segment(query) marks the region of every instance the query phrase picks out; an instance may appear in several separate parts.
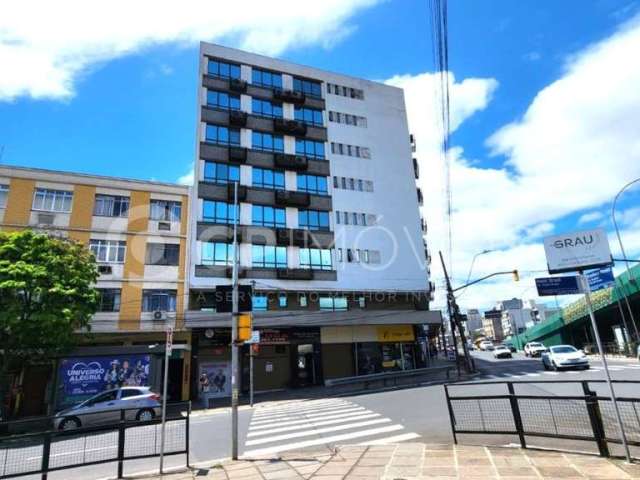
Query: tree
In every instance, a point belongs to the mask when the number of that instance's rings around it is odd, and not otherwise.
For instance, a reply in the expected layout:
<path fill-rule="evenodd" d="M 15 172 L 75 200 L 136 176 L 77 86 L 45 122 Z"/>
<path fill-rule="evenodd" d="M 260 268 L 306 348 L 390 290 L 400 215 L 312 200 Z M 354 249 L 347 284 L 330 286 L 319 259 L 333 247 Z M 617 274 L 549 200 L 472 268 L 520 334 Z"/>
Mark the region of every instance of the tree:
<path fill-rule="evenodd" d="M 66 351 L 77 342 L 77 331 L 89 331 L 89 321 L 97 309 L 98 293 L 94 286 L 98 276 L 95 258 L 87 248 L 79 243 L 27 230 L 13 233 L 0 233 L 0 351 L 0 373 L 5 375 L 11 368 L 31 362 L 41 360 Z"/>

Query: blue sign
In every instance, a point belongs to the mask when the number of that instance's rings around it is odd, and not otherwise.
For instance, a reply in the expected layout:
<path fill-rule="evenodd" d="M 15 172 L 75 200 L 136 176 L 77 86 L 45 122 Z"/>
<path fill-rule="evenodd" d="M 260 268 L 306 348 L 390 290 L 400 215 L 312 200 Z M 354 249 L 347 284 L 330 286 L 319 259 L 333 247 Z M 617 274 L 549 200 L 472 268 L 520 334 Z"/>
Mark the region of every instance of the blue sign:
<path fill-rule="evenodd" d="M 595 291 L 612 287 L 615 283 L 615 278 L 611 267 L 597 269 L 586 272 L 585 275 L 589 283 L 590 290 Z"/>
<path fill-rule="evenodd" d="M 535 280 L 538 293 L 539 296 L 569 295 L 582 293 L 579 282 L 579 277 L 575 276 L 561 276 L 557 277 L 536 278 Z"/>
<path fill-rule="evenodd" d="M 58 385 L 62 392 L 61 404 L 75 403 L 106 390 L 123 386 L 147 386 L 149 381 L 150 355 L 132 354 L 130 355 L 118 355 L 110 356 L 66 358 L 61 360 L 58 373 Z"/>

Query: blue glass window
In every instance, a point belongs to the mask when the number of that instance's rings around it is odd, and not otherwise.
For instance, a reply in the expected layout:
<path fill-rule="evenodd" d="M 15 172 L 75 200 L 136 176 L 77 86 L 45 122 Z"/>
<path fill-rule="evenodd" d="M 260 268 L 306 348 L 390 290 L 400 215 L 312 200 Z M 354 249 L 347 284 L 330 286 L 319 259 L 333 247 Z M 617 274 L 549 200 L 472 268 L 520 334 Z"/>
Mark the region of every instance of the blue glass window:
<path fill-rule="evenodd" d="M 252 185 L 254 186 L 273 189 L 285 189 L 285 176 L 284 172 L 277 171 L 255 167 L 252 167 Z"/>
<path fill-rule="evenodd" d="M 202 242 L 202 248 L 201 263 L 204 265 L 208 265 L 231 266 L 234 260 L 233 248 L 233 244 L 229 244 L 220 242 Z"/>
<path fill-rule="evenodd" d="M 229 78 L 240 79 L 240 66 L 235 64 L 210 59 L 208 63 L 208 74 L 214 76 L 222 78 Z"/>
<path fill-rule="evenodd" d="M 304 248 L 300 248 L 299 252 L 300 267 L 303 268 L 317 270 L 333 270 L 332 261 L 331 250 L 327 249 Z"/>
<path fill-rule="evenodd" d="M 225 164 L 205 161 L 204 177 L 204 181 L 222 184 L 237 182 L 239 182 L 240 170 L 239 166 Z"/>
<path fill-rule="evenodd" d="M 255 311 L 265 311 L 267 310 L 268 300 L 267 296 L 263 294 L 255 294 L 255 292 L 252 296 L 252 310 Z"/>
<path fill-rule="evenodd" d="M 229 145 L 240 146 L 240 130 L 221 126 L 207 124 L 206 129 L 205 138 L 207 142 L 223 145 Z"/>
<path fill-rule="evenodd" d="M 235 218 L 238 219 L 238 208 L 234 208 L 234 204 L 220 201 L 204 200 L 203 203 L 203 221 L 226 224 L 233 224 L 234 220 L 234 209 L 235 211 Z"/>
<path fill-rule="evenodd" d="M 327 212 L 311 210 L 299 210 L 298 217 L 299 215 L 299 228 L 311 230 L 329 230 L 329 213 Z"/>
<path fill-rule="evenodd" d="M 283 208 L 277 208 L 269 206 L 256 205 L 252 205 L 252 224 L 258 226 L 262 226 L 274 228 L 279 227 L 286 228 L 286 210 Z"/>
<path fill-rule="evenodd" d="M 325 149 L 324 142 L 308 140 L 300 139 L 296 139 L 296 154 L 305 156 L 309 157 L 325 159 Z"/>
<path fill-rule="evenodd" d="M 257 268 L 287 268 L 287 248 L 283 246 L 274 246 L 252 245 L 252 267 Z"/>
<path fill-rule="evenodd" d="M 317 97 L 321 97 L 321 83 L 319 82 L 297 78 L 293 78 L 293 87 L 294 91 L 302 92 L 306 95 Z"/>
<path fill-rule="evenodd" d="M 257 150 L 270 151 L 284 152 L 284 141 L 283 136 L 279 135 L 273 135 L 269 133 L 265 133 L 257 131 L 252 131 L 252 148 Z"/>
<path fill-rule="evenodd" d="M 252 84 L 272 88 L 282 88 L 282 75 L 279 73 L 275 73 L 268 71 L 259 69 L 254 67 L 252 70 Z"/>
<path fill-rule="evenodd" d="M 240 110 L 240 97 L 237 95 L 232 95 L 224 92 L 220 92 L 215 90 L 207 90 L 207 106 L 214 108 L 226 110 Z"/>
<path fill-rule="evenodd" d="M 319 194 L 328 194 L 327 177 L 314 175 L 298 174 L 297 177 L 297 190 L 305 192 Z"/>
<path fill-rule="evenodd" d="M 322 111 L 320 110 L 304 107 L 298 107 L 296 106 L 294 110 L 294 118 L 299 121 L 303 122 L 310 125 L 319 126 L 323 126 L 323 118 Z"/>
<path fill-rule="evenodd" d="M 283 115 L 282 103 L 274 103 L 270 101 L 254 98 L 252 98 L 252 113 L 256 115 L 268 117 L 278 117 L 282 119 Z"/>

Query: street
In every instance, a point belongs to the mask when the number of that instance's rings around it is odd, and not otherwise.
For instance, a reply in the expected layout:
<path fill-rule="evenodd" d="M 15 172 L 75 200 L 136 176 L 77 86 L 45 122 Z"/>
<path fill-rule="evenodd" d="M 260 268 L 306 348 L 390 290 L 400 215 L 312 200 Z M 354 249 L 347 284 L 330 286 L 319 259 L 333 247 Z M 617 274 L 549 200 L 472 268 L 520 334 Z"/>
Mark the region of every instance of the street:
<path fill-rule="evenodd" d="M 259 403 L 252 409 L 243 406 L 239 411 L 240 438 L 240 452 L 242 456 L 274 455 L 285 451 L 344 444 L 377 444 L 419 441 L 430 443 L 449 443 L 453 441 L 443 387 L 439 385 L 425 385 L 419 387 L 320 399 Z M 590 370 L 553 372 L 544 370 L 540 359 L 517 354 L 511 359 L 494 359 L 491 352 L 473 352 L 480 373 L 471 383 L 506 381 L 523 382 L 527 381 L 596 380 L 604 379 L 601 361 L 592 361 Z M 230 450 L 230 417 L 228 409 L 219 411 L 198 412 L 191 418 L 191 463 L 197 465 L 228 457 Z M 516 387 L 516 393 L 551 395 L 581 394 L 581 386 L 566 384 L 524 384 Z M 70 471 L 54 472 L 49 478 L 105 478 L 113 476 L 115 465 L 108 464 Z M 610 360 L 610 367 L 613 379 L 640 381 L 640 364 L 634 361 Z M 529 438 L 529 445 L 561 448 L 596 452 L 593 442 L 561 441 L 553 439 Z M 460 443 L 471 444 L 500 445 L 516 443 L 516 437 L 468 435 L 459 437 Z M 506 394 L 506 386 L 493 384 L 482 387 L 461 386 L 451 388 L 457 394 L 479 394 L 478 387 L 484 394 Z M 150 471 L 158 466 L 157 458 L 125 463 L 125 474 Z M 638 385 L 619 385 L 616 390 L 619 395 L 638 397 Z M 184 457 L 168 457 L 167 465 L 171 466 L 183 465 Z M 591 384 L 591 388 L 603 395 L 607 394 L 605 384 Z M 618 447 L 612 446 L 612 453 L 618 453 Z"/>

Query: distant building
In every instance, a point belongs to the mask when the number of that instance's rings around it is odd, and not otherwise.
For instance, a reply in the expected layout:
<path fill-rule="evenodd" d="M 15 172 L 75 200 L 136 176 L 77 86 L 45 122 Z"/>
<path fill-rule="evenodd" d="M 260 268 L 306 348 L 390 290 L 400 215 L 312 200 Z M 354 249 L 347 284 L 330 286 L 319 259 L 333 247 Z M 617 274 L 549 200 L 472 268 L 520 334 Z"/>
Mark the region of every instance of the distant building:
<path fill-rule="evenodd" d="M 525 307 L 524 303 L 521 299 L 513 298 L 510 300 L 506 300 L 502 301 L 497 304 L 497 309 L 502 312 L 501 318 L 502 330 L 506 338 L 507 337 L 522 333 L 527 328 L 526 325 L 531 322 L 531 309 Z"/>
<path fill-rule="evenodd" d="M 469 309 L 466 313 L 466 317 L 467 319 L 466 324 L 467 330 L 470 334 L 475 331 L 483 328 L 482 316 L 478 309 Z"/>
<path fill-rule="evenodd" d="M 484 331 L 486 336 L 492 338 L 495 342 L 500 342 L 504 339 L 504 335 L 502 325 L 502 311 L 496 308 L 484 312 L 484 317 L 482 323 Z"/>

